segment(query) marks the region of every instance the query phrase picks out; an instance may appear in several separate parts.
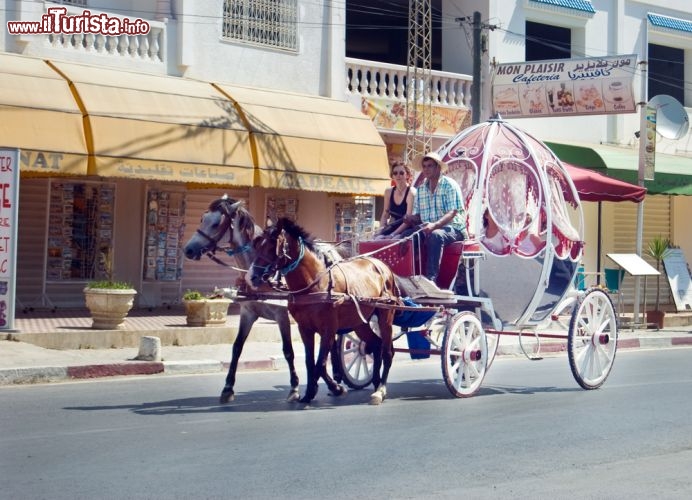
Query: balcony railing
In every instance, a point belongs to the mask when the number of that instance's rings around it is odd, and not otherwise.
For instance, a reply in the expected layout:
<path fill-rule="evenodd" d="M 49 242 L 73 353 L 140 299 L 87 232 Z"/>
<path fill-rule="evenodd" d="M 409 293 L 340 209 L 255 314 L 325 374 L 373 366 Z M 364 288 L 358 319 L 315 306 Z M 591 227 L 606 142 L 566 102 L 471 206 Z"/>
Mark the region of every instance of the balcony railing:
<path fill-rule="evenodd" d="M 352 95 L 360 95 L 364 97 L 385 98 L 397 101 L 406 102 L 407 85 L 406 79 L 408 67 L 404 66 L 352 58 L 346 58 L 346 82 L 347 92 Z M 437 105 L 470 108 L 470 90 L 472 82 L 472 76 L 438 71 L 431 71 L 430 100 L 433 105 Z M 425 95 L 421 91 L 419 95 Z"/>

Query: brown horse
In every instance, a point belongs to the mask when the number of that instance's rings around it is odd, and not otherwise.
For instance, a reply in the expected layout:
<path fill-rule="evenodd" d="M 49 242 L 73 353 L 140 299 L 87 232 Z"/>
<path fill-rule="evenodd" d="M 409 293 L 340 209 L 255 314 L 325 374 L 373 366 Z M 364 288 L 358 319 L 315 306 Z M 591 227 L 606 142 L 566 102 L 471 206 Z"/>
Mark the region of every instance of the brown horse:
<path fill-rule="evenodd" d="M 372 348 L 374 360 L 372 381 L 376 391 L 371 395 L 371 404 L 380 404 L 386 397 L 386 383 L 394 355 L 392 325 L 395 310 L 379 306 L 401 303 L 393 272 L 377 258 L 356 257 L 327 266 L 317 254 L 311 236 L 289 219 L 281 218 L 275 226 L 270 226 L 252 243 L 256 256 L 246 277 L 249 286 L 256 287 L 277 271 L 283 274 L 290 291 L 288 309 L 298 325 L 305 350 L 308 382 L 305 394 L 299 401 L 307 403 L 314 399 L 318 391 L 318 379 L 322 377 L 333 395 L 342 395 L 346 390 L 328 374 L 326 363 L 337 331 L 354 330 L 360 339 Z M 320 346 L 317 361 L 315 361 L 315 333 L 320 334 Z"/>
<path fill-rule="evenodd" d="M 219 265 L 230 266 L 213 255 L 216 251 L 220 250 L 233 257 L 238 269 L 248 269 L 255 256 L 251 242 L 263 232 L 242 202 L 224 196 L 211 202 L 208 208 L 202 215 L 199 227 L 184 246 L 184 253 L 188 259 L 199 260 L 203 254 L 207 254 Z M 289 369 L 290 390 L 287 401 L 297 401 L 299 380 L 295 369 L 289 317 L 286 300 L 240 300 L 240 320 L 237 335 L 233 344 L 231 360 L 223 389 L 219 398 L 219 403 L 224 404 L 235 399 L 234 387 L 239 359 L 252 328 L 259 317 L 277 322 L 282 343 L 282 350 Z M 320 241 L 318 249 L 327 259 L 340 260 L 345 256 L 332 246 Z M 334 365 L 335 370 L 341 370 L 340 365 Z M 335 354 L 332 359 L 339 359 Z"/>

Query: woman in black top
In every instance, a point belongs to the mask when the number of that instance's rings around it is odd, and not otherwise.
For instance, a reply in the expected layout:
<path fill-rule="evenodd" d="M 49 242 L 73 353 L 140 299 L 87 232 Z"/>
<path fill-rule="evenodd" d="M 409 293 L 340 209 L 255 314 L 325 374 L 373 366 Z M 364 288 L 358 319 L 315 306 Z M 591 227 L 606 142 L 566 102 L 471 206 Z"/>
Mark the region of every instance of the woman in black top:
<path fill-rule="evenodd" d="M 376 238 L 385 238 L 398 228 L 403 221 L 404 215 L 411 215 L 413 208 L 413 203 L 416 190 L 411 184 L 412 176 L 411 169 L 401 161 L 395 161 L 390 168 L 390 175 L 394 185 L 386 189 L 384 195 L 384 207 L 380 222 L 380 231 L 377 233 Z"/>

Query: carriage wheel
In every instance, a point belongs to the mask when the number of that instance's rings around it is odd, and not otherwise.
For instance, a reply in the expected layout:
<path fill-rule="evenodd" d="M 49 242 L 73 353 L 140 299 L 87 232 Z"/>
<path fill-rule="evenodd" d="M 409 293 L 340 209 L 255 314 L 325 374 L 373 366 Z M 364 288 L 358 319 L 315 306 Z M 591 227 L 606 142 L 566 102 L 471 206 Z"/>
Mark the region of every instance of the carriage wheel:
<path fill-rule="evenodd" d="M 470 397 L 478 391 L 486 372 L 488 356 L 487 340 L 481 323 L 473 313 L 464 311 L 455 315 L 445 333 L 443 342 L 441 359 L 443 376 L 448 389 L 456 397 Z"/>
<path fill-rule="evenodd" d="M 591 289 L 576 303 L 569 326 L 568 339 L 568 354 L 570 366 L 573 376 L 581 387 L 588 390 L 600 387 L 605 381 L 611 370 L 615 358 L 617 345 L 617 325 L 616 316 L 613 305 L 608 295 L 600 289 Z"/>
<path fill-rule="evenodd" d="M 339 357 L 338 362 L 340 365 L 343 376 L 343 380 L 349 388 L 357 390 L 365 388 L 372 382 L 373 374 L 373 365 L 374 361 L 371 353 L 367 353 L 366 347 L 366 343 L 359 338 L 354 332 L 338 335 L 338 347 Z"/>

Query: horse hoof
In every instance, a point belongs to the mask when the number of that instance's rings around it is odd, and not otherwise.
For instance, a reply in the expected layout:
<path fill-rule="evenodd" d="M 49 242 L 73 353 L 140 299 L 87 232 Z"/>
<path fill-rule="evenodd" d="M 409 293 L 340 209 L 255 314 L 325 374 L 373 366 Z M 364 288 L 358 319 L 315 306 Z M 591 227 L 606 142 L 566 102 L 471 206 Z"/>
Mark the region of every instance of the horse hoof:
<path fill-rule="evenodd" d="M 219 399 L 219 403 L 221 404 L 225 404 L 231 401 L 235 401 L 235 396 L 233 392 L 231 391 L 223 391 L 220 396 Z"/>
<path fill-rule="evenodd" d="M 380 405 L 386 398 L 386 387 L 380 386 L 376 391 L 371 394 L 370 400 L 370 404 L 373 405 Z"/>
<path fill-rule="evenodd" d="M 369 404 L 372 405 L 380 405 L 383 401 L 383 397 L 378 393 L 373 393 L 370 398 Z"/>
<path fill-rule="evenodd" d="M 299 392 L 296 390 L 290 392 L 287 398 L 287 402 L 295 402 L 299 401 L 300 395 L 299 397 Z"/>
<path fill-rule="evenodd" d="M 330 391 L 330 395 L 334 397 L 340 397 L 345 396 L 348 392 L 348 390 L 344 387 L 340 385 L 337 385 L 336 390 Z"/>

